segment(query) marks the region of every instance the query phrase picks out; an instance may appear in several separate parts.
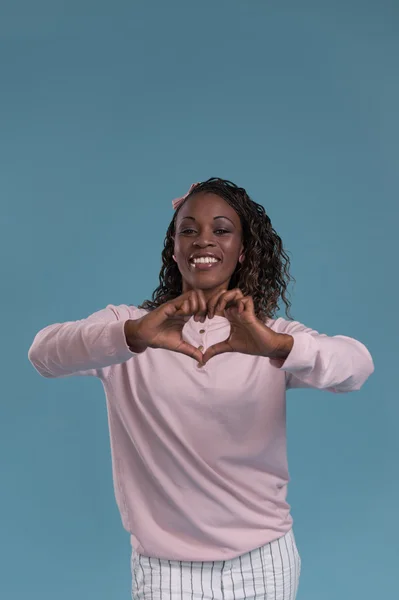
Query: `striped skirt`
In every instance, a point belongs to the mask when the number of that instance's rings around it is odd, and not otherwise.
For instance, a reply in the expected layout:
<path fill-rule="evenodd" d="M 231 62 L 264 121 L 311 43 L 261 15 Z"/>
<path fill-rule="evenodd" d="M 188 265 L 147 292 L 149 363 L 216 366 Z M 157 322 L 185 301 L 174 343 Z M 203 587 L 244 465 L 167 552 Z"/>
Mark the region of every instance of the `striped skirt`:
<path fill-rule="evenodd" d="M 240 556 L 229 560 L 202 562 L 177 561 L 151 558 L 140 555 L 133 551 L 131 563 L 132 577 L 132 600 L 245 600 L 295 600 L 297 592 L 301 567 L 301 561 L 292 528 L 288 533 L 276 540 Z"/>

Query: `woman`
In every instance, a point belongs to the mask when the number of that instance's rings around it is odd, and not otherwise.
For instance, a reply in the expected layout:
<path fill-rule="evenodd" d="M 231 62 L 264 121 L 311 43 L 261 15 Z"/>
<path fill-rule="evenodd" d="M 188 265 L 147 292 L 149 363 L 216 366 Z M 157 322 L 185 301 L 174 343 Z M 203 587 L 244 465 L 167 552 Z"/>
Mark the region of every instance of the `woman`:
<path fill-rule="evenodd" d="M 140 306 L 110 305 L 83 320 L 50 325 L 37 334 L 28 354 L 33 365 L 43 377 L 94 376 L 102 380 L 107 400 L 115 493 L 123 525 L 132 538 L 132 598 L 137 599 L 239 599 L 295 600 L 301 563 L 292 528 L 293 521 L 286 498 L 289 478 L 286 453 L 285 393 L 288 388 L 315 388 L 337 393 L 359 390 L 374 369 L 371 355 L 362 343 L 346 336 L 328 337 L 292 320 L 273 318 L 282 297 L 288 318 L 290 304 L 286 297 L 290 262 L 264 208 L 250 199 L 245 190 L 226 180 L 214 178 L 192 186 L 186 195 L 172 202 L 175 212 L 166 235 L 160 284 L 149 301 Z"/>

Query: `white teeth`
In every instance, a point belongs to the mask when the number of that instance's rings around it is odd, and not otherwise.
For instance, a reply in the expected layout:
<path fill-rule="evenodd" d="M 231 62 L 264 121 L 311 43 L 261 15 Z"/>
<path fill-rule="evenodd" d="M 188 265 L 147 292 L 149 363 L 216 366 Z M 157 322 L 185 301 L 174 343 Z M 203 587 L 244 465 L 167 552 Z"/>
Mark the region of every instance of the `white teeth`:
<path fill-rule="evenodd" d="M 195 258 L 190 261 L 194 263 L 194 264 L 199 263 L 209 263 L 218 262 L 218 260 L 214 258 L 210 257 L 202 257 L 200 258 Z"/>

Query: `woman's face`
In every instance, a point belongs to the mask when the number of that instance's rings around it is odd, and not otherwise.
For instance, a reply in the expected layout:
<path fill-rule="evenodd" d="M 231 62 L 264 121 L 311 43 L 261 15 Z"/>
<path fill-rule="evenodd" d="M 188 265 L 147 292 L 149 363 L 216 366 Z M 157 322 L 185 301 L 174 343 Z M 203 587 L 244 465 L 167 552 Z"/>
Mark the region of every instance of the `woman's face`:
<path fill-rule="evenodd" d="M 200 289 L 204 291 L 205 298 L 209 299 L 215 292 L 228 288 L 229 282 L 238 262 L 239 257 L 243 250 L 242 229 L 239 216 L 229 204 L 216 194 L 203 192 L 194 195 L 186 201 L 177 216 L 174 243 L 174 255 L 183 280 L 183 293 L 192 289 Z M 206 263 L 195 263 L 193 259 L 208 256 L 214 256 L 218 262 Z"/>

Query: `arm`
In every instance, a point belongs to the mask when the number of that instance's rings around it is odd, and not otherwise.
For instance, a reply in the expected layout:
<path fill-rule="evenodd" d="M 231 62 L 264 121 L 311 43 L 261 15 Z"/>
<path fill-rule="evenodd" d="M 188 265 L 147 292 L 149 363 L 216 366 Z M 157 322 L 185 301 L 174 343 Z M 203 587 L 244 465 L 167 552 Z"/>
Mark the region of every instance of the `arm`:
<path fill-rule="evenodd" d="M 292 337 L 292 344 L 286 358 L 269 359 L 272 365 L 286 372 L 286 388 L 314 388 L 337 393 L 341 393 L 359 390 L 374 370 L 373 360 L 367 348 L 360 342 L 347 336 L 339 335 L 331 337 L 317 332 L 296 321 L 289 322 L 279 317 L 271 328 L 276 332 L 286 334 Z M 287 337 L 288 349 L 290 343 Z"/>
<path fill-rule="evenodd" d="M 28 353 L 28 358 L 40 375 L 47 378 L 56 378 L 77 375 L 99 376 L 101 370 L 109 366 L 127 361 L 136 354 L 128 347 L 125 332 L 125 323 L 132 318 L 128 307 L 124 305 L 118 306 L 110 305 L 82 320 L 49 325 L 37 333 Z"/>

